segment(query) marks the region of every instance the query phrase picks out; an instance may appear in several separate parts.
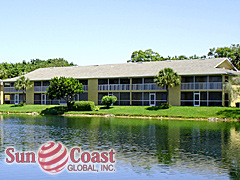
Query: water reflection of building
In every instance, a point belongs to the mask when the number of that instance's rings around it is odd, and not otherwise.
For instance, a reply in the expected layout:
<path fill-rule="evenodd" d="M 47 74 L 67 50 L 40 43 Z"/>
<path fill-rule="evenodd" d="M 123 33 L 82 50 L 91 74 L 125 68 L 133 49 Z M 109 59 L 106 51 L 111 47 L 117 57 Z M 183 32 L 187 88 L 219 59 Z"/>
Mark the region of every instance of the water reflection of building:
<path fill-rule="evenodd" d="M 194 154 L 200 154 L 208 156 L 216 157 L 217 158 L 221 157 L 222 153 L 222 139 L 229 135 L 229 132 L 224 133 L 220 131 L 217 131 L 209 129 L 204 129 L 198 128 L 190 129 L 182 128 L 180 131 L 180 149 L 183 149 L 188 152 Z"/>
<path fill-rule="evenodd" d="M 120 159 L 124 159 L 124 161 L 132 163 L 135 169 L 137 163 L 139 167 L 141 166 L 147 168 L 154 168 L 155 166 L 168 167 L 182 172 L 189 171 L 210 174 L 220 174 L 218 175 L 229 174 L 233 179 L 239 177 L 240 151 L 240 133 L 234 129 L 230 129 L 230 125 L 226 123 L 191 122 L 181 124 L 178 121 L 177 125 L 173 126 L 174 122 L 170 122 L 159 125 L 153 125 L 147 128 L 141 127 L 141 131 L 135 128 L 135 132 L 131 128 L 131 134 L 139 134 L 139 138 L 133 140 L 131 137 L 125 138 L 125 144 L 129 144 L 130 147 L 134 141 L 134 149 L 136 153 L 129 154 L 129 151 L 124 151 L 120 152 Z M 140 137 L 149 137 L 146 139 L 141 139 Z M 185 128 L 185 124 L 189 124 Z M 188 126 L 192 123 L 191 127 Z M 128 158 L 132 156 L 133 158 Z M 138 153 L 143 152 L 145 153 Z"/>
<path fill-rule="evenodd" d="M 220 175 L 229 173 L 233 178 L 238 176 L 239 169 L 240 139 L 239 131 L 235 130 L 235 125 L 227 123 L 194 122 L 188 121 L 161 121 L 133 119 L 127 119 L 115 118 L 111 119 L 101 118 L 89 118 L 61 117 L 32 117 L 22 118 L 10 116 L 0 127 L 5 127 L 5 131 L 1 130 L 1 143 L 11 143 L 15 143 L 18 149 L 24 148 L 26 149 L 37 148 L 47 140 L 61 141 L 68 147 L 81 146 L 83 150 L 104 150 L 113 147 L 117 152 L 117 161 L 136 172 L 145 171 L 151 172 L 155 171 L 159 173 L 164 169 L 184 172 L 189 171 L 210 174 L 218 174 Z M 11 137 L 11 133 L 17 134 Z M 4 142 L 2 140 L 4 136 Z"/>
<path fill-rule="evenodd" d="M 3 115 L 0 115 L 0 120 L 1 124 L 0 122 L 1 133 L 0 131 L 1 135 L 1 146 L 3 146 L 4 139 L 3 141 L 4 136 L 3 133 L 4 135 L 3 124 Z"/>

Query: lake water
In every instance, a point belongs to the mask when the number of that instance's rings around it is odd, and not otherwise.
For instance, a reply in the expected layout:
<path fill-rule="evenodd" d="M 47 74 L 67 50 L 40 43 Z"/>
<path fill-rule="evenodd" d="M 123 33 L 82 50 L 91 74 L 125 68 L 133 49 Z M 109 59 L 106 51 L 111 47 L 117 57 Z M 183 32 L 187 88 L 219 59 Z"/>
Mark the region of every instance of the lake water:
<path fill-rule="evenodd" d="M 185 121 L 136 119 L 85 117 L 30 116 L 10 115 L 0 115 L 0 179 L 105 179 L 190 179 L 240 179 L 240 123 L 234 122 L 209 122 Z M 12 164 L 10 165 L 5 163 L 5 147 L 14 146 L 17 150 L 26 151 L 37 151 L 42 144 L 47 141 L 60 141 L 70 149 L 74 146 L 78 146 L 85 150 L 108 150 L 113 147 L 116 152 L 116 158 L 117 162 L 115 165 L 116 171 L 112 173 L 70 173 L 66 170 L 56 175 L 50 175 L 42 171 L 38 164 Z"/>

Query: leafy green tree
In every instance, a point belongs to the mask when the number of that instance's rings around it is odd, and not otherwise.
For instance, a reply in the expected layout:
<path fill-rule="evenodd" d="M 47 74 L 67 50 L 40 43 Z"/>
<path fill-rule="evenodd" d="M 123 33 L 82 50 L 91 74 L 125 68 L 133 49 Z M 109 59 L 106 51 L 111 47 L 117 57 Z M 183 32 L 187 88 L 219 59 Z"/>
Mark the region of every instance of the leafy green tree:
<path fill-rule="evenodd" d="M 233 44 L 229 47 L 223 47 L 215 48 L 211 48 L 208 54 L 208 56 L 212 56 L 216 58 L 223 57 L 227 57 L 232 61 L 233 65 L 237 67 L 239 70 L 240 68 L 240 48 L 239 44 Z"/>
<path fill-rule="evenodd" d="M 32 84 L 29 79 L 24 77 L 23 75 L 22 77 L 21 77 L 18 79 L 17 80 L 14 84 L 14 86 L 16 90 L 21 90 L 22 88 L 23 94 L 23 103 L 25 103 L 25 89 L 27 89 L 33 86 L 32 85 Z"/>
<path fill-rule="evenodd" d="M 131 56 L 131 60 L 126 61 L 129 62 L 143 62 L 156 61 L 173 60 L 182 60 L 195 59 L 206 58 L 206 55 L 204 55 L 200 57 L 196 55 L 188 57 L 184 55 L 176 56 L 172 56 L 164 57 L 159 55 L 159 53 L 155 52 L 150 49 L 146 49 L 148 50 L 142 51 L 143 50 L 135 51 L 133 52 Z"/>
<path fill-rule="evenodd" d="M 68 106 L 69 106 L 73 98 L 78 94 L 83 92 L 82 87 L 83 89 L 83 85 L 77 80 L 71 77 L 72 78 L 60 77 L 55 77 L 50 81 L 50 85 L 47 89 L 46 95 L 52 100 L 54 99 L 58 99 L 60 100 L 61 98 L 65 100 L 66 101 Z"/>
<path fill-rule="evenodd" d="M 23 75 L 32 71 L 39 68 L 52 67 L 57 67 L 70 66 L 74 66 L 74 64 L 72 63 L 70 63 L 62 58 L 59 58 L 55 59 L 49 59 L 45 61 L 45 60 L 34 59 L 29 62 L 26 62 L 24 59 L 22 63 L 14 63 L 16 64 L 11 63 L 7 63 L 5 62 L 0 64 L 0 79 L 4 79 L 11 78 Z"/>
<path fill-rule="evenodd" d="M 170 86 L 171 88 L 175 86 L 180 84 L 180 77 L 176 72 L 175 73 L 173 69 L 169 68 L 164 68 L 163 70 L 159 71 L 158 75 L 156 76 L 155 76 L 154 80 L 158 86 L 162 87 L 166 86 L 167 94 L 167 102 L 169 105 L 169 90 Z"/>
<path fill-rule="evenodd" d="M 178 56 L 179 61 L 180 60 L 183 60 L 190 59 L 184 55 L 179 55 L 181 56 Z"/>
<path fill-rule="evenodd" d="M 100 101 L 106 105 L 106 108 L 109 108 L 111 105 L 112 104 L 116 102 L 117 101 L 117 97 L 113 95 L 114 96 L 109 96 L 105 95 L 107 96 L 103 96 L 102 100 Z"/>
<path fill-rule="evenodd" d="M 143 50 L 135 51 L 133 52 L 131 56 L 131 60 L 128 60 L 128 62 L 141 62 L 156 61 L 160 61 L 165 59 L 163 57 L 158 54 L 160 53 L 155 52 L 150 49 L 146 49 L 148 50 L 142 51 Z"/>

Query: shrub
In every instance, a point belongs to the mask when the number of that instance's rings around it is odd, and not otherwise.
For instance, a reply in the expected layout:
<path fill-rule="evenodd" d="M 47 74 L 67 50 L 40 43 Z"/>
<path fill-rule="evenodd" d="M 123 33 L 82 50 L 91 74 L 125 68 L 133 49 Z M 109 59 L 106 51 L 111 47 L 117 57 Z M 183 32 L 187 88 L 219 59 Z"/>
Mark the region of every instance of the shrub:
<path fill-rule="evenodd" d="M 73 111 L 93 111 L 95 109 L 95 105 L 94 102 L 90 101 L 74 101 L 70 103 L 68 107 L 68 110 Z"/>
<path fill-rule="evenodd" d="M 113 95 L 114 96 L 104 96 L 101 101 L 101 102 L 105 104 L 108 109 L 113 103 L 115 103 L 117 101 L 117 97 Z"/>
<path fill-rule="evenodd" d="M 160 107 L 162 109 L 168 109 L 172 106 L 170 104 L 166 103 L 162 103 Z"/>
<path fill-rule="evenodd" d="M 95 107 L 94 111 L 99 111 L 101 109 L 99 107 Z"/>
<path fill-rule="evenodd" d="M 47 108 L 43 110 L 42 110 L 40 114 L 43 115 L 56 115 L 65 114 L 63 113 L 67 112 L 67 107 L 65 106 L 57 106 L 55 107 Z"/>
<path fill-rule="evenodd" d="M 21 106 L 25 106 L 27 104 L 25 102 L 21 102 L 17 105 Z"/>

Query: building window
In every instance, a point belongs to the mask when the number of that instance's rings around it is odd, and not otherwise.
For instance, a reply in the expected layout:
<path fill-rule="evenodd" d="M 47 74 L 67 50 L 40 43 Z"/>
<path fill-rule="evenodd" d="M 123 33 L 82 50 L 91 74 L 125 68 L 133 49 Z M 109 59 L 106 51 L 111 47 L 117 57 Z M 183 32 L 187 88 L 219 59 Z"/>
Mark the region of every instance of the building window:
<path fill-rule="evenodd" d="M 102 100 L 103 96 L 108 95 L 108 93 L 98 93 L 98 105 L 103 105 L 103 103 L 101 103 L 101 98 Z"/>
<path fill-rule="evenodd" d="M 143 82 L 142 83 L 142 78 L 133 78 L 132 80 L 132 84 L 142 84 Z"/>
<path fill-rule="evenodd" d="M 104 84 L 108 84 L 108 79 L 98 79 L 98 83 L 99 85 Z"/>
<path fill-rule="evenodd" d="M 41 94 L 36 94 L 35 92 L 34 97 L 34 104 L 41 104 Z"/>
<path fill-rule="evenodd" d="M 11 87 L 11 83 L 4 83 L 4 87 Z"/>
<path fill-rule="evenodd" d="M 103 103 L 101 103 L 101 98 L 102 100 L 103 96 L 108 95 L 110 96 L 113 95 L 117 97 L 117 101 L 113 104 L 116 105 L 130 105 L 130 92 L 110 92 L 108 93 L 98 93 L 98 103 L 99 105 L 103 105 Z"/>
<path fill-rule="evenodd" d="M 200 100 L 197 100 L 200 101 L 200 106 L 222 106 L 222 92 L 206 92 L 208 91 L 201 92 L 197 91 L 195 92 L 181 92 L 181 106 L 194 106 L 194 104 L 196 101 L 194 101 L 194 94 L 199 94 L 200 92 Z M 229 102 L 226 99 L 227 103 Z"/>
<path fill-rule="evenodd" d="M 130 92 L 120 92 L 119 95 L 120 95 L 119 100 L 119 105 L 130 105 Z"/>
<path fill-rule="evenodd" d="M 184 76 L 182 77 L 181 78 L 181 82 L 184 83 L 193 83 L 194 79 L 193 76 Z"/>
<path fill-rule="evenodd" d="M 133 92 L 132 95 L 132 100 L 136 100 L 141 101 L 142 99 L 142 92 Z"/>
<path fill-rule="evenodd" d="M 79 100 L 82 101 L 88 101 L 88 93 L 81 93 L 79 96 Z"/>
<path fill-rule="evenodd" d="M 41 86 L 41 82 L 39 80 L 38 82 L 34 82 L 34 86 Z"/>
<path fill-rule="evenodd" d="M 222 100 L 222 92 L 209 92 L 209 100 Z"/>
<path fill-rule="evenodd" d="M 207 82 L 207 76 L 196 76 L 195 78 L 195 82 Z"/>
<path fill-rule="evenodd" d="M 209 82 L 222 82 L 222 76 L 209 76 Z"/>
<path fill-rule="evenodd" d="M 49 105 L 59 105 L 59 101 L 58 99 L 50 100 L 48 96 L 46 94 L 42 93 L 34 93 L 34 104 Z"/>
<path fill-rule="evenodd" d="M 109 79 L 109 84 L 119 84 L 119 79 Z"/>
<path fill-rule="evenodd" d="M 181 95 L 181 100 L 193 100 L 193 92 L 182 92 Z"/>
<path fill-rule="evenodd" d="M 10 104 L 10 94 L 4 94 L 4 103 L 6 104 Z"/>
<path fill-rule="evenodd" d="M 120 79 L 120 84 L 130 84 L 130 79 Z"/>
<path fill-rule="evenodd" d="M 49 86 L 50 84 L 50 82 L 48 81 L 43 81 L 43 86 Z"/>
<path fill-rule="evenodd" d="M 88 85 L 88 80 L 79 80 L 80 83 L 82 83 L 82 85 Z"/>
<path fill-rule="evenodd" d="M 154 80 L 154 78 L 144 78 L 144 83 L 155 83 Z"/>
<path fill-rule="evenodd" d="M 132 105 L 139 106 L 149 106 L 150 104 L 150 92 L 133 92 L 132 95 Z M 156 106 L 160 106 L 162 103 L 166 103 L 167 99 L 167 93 L 165 92 L 151 92 L 151 94 L 155 94 L 155 99 L 151 101 L 154 101 Z"/>

